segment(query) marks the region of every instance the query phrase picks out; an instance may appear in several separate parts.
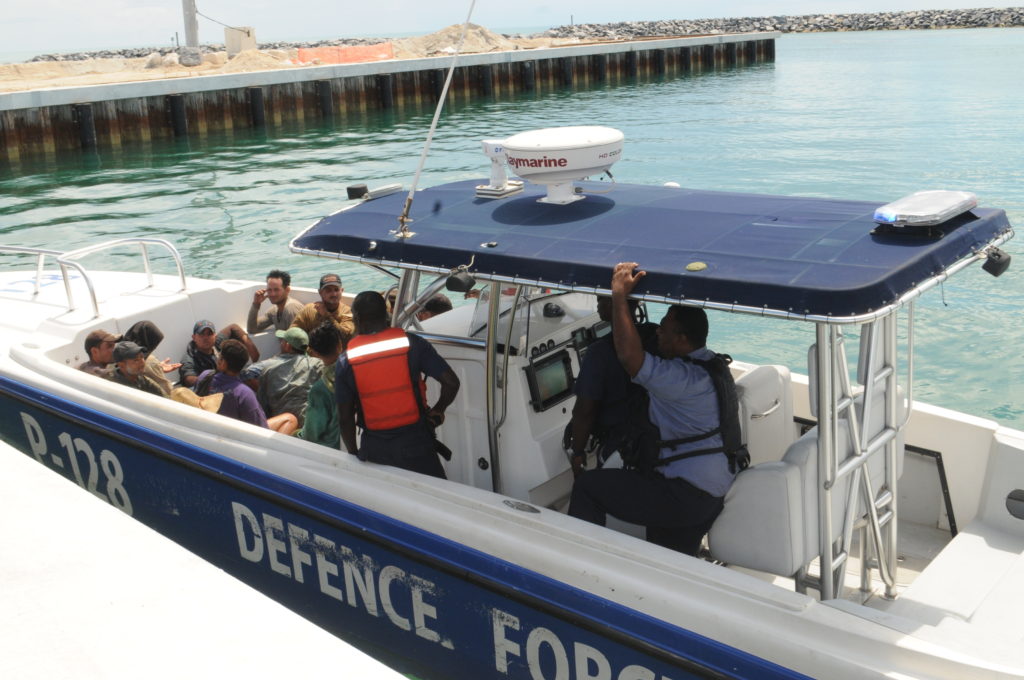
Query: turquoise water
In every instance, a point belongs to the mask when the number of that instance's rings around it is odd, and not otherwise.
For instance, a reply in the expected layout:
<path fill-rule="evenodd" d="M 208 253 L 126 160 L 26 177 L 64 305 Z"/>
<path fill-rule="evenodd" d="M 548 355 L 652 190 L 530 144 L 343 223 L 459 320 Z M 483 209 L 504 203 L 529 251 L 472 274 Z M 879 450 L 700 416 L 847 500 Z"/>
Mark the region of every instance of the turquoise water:
<path fill-rule="evenodd" d="M 676 182 L 688 187 L 888 201 L 918 189 L 946 188 L 974 190 L 982 204 L 1006 209 L 1015 225 L 1024 224 L 1024 87 L 1024 29 L 968 30 L 787 35 L 778 40 L 776 63 L 601 89 L 476 102 L 449 109 L 443 117 L 421 183 L 427 185 L 488 174 L 478 140 L 551 125 L 604 124 L 624 130 L 627 149 L 614 171 L 619 182 Z M 313 286 L 322 271 L 340 269 L 349 291 L 384 285 L 380 276 L 367 269 L 290 255 L 285 248 L 293 234 L 341 204 L 348 184 L 410 183 L 432 111 L 400 117 L 393 114 L 368 115 L 359 126 L 293 129 L 264 136 L 239 133 L 178 146 L 104 152 L 68 162 L 26 165 L 0 176 L 0 231 L 4 243 L 68 248 L 123 236 L 159 236 L 176 242 L 192 275 L 258 279 L 273 266 L 291 269 L 297 285 Z M 916 397 L 1024 428 L 1024 361 L 1018 352 L 1024 338 L 1024 246 L 1010 242 L 1017 262 L 998 280 L 975 268 L 930 294 L 918 305 Z M 813 334 L 811 326 L 714 315 L 711 346 L 747 360 L 783 363 L 804 373 L 804 354 Z M 118 266 L 120 258 L 112 255 L 96 266 Z"/>

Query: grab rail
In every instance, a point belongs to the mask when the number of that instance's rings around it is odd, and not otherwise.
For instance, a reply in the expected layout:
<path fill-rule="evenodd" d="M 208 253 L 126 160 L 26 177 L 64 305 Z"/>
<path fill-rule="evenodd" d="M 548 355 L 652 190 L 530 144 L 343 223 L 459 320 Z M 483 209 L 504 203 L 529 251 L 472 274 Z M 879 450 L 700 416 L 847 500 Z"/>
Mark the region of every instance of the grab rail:
<path fill-rule="evenodd" d="M 39 295 L 41 285 L 41 280 L 44 260 L 47 255 L 57 257 L 63 254 L 61 251 L 39 248 L 14 246 L 0 245 L 0 253 L 22 254 L 37 255 L 37 260 L 33 296 Z"/>
<path fill-rule="evenodd" d="M 174 260 L 181 285 L 179 292 L 186 290 L 186 281 L 183 264 L 179 253 L 171 243 L 163 239 L 145 238 L 130 238 L 111 241 L 66 252 L 57 256 L 57 262 L 60 267 L 68 300 L 68 311 L 74 311 L 75 305 L 67 270 L 70 267 L 78 271 L 85 282 L 89 292 L 92 305 L 94 318 L 100 316 L 94 285 L 84 267 L 73 259 L 118 247 L 128 245 L 139 245 L 141 249 L 147 281 L 147 287 L 152 288 L 154 284 L 148 249 L 149 245 L 160 246 L 166 249 Z"/>

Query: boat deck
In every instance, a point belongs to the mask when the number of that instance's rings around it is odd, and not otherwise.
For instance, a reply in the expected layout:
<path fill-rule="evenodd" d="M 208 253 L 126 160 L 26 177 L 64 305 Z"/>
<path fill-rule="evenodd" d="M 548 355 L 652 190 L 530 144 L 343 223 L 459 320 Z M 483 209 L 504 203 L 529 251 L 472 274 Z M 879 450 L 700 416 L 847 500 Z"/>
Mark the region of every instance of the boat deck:
<path fill-rule="evenodd" d="M 901 592 L 911 584 L 951 540 L 950 531 L 901 520 L 898 527 L 899 549 L 896 579 L 897 591 Z M 884 597 L 885 587 L 876 569 L 872 569 L 872 581 L 870 589 L 866 592 L 861 590 L 861 563 L 858 538 L 855 534 L 843 588 L 840 597 L 847 601 L 886 611 L 894 602 Z M 795 588 L 794 580 L 730 565 L 730 569 L 741 572 L 790 590 Z M 814 560 L 809 570 L 812 576 L 818 575 L 818 561 Z M 816 596 L 813 588 L 809 591 Z"/>

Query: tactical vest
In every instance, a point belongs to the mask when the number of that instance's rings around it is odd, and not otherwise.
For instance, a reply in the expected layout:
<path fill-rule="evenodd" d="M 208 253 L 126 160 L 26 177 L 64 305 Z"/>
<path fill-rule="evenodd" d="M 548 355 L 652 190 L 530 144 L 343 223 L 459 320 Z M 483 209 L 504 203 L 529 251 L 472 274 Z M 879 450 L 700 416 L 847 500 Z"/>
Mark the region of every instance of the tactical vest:
<path fill-rule="evenodd" d="M 658 427 L 651 423 L 649 415 L 649 397 L 646 391 L 639 392 L 630 407 L 628 435 L 620 450 L 625 467 L 646 472 L 652 472 L 674 461 L 708 454 L 725 453 L 728 460 L 730 472 L 735 473 L 749 466 L 750 457 L 742 438 L 739 419 L 739 407 L 737 391 L 729 367 L 733 359 L 727 354 L 716 354 L 710 361 L 681 357 L 685 361 L 699 366 L 708 372 L 715 389 L 719 412 L 719 427 L 709 431 L 688 437 L 663 441 Z M 722 434 L 723 446 L 693 450 L 660 458 L 662 449 L 695 442 L 710 438 L 717 434 Z"/>
<path fill-rule="evenodd" d="M 422 403 L 414 385 L 408 358 L 410 345 L 409 338 L 403 330 L 398 328 L 390 328 L 374 334 L 356 335 L 349 343 L 346 354 L 348 362 L 352 367 L 359 399 L 359 408 L 363 427 L 368 430 L 387 430 L 413 424 L 421 420 Z"/>

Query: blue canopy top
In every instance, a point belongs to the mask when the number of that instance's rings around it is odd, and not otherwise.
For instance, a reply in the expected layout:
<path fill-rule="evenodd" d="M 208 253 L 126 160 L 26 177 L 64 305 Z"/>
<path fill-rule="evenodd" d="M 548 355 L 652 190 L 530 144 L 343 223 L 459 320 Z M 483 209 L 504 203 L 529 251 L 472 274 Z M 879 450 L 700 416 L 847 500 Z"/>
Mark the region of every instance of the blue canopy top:
<path fill-rule="evenodd" d="M 293 241 L 292 250 L 427 271 L 447 270 L 474 260 L 471 270 L 478 278 L 530 282 L 562 289 L 608 289 L 614 263 L 635 260 L 647 273 L 635 292 L 646 299 L 739 306 L 801 316 L 861 317 L 881 309 L 962 259 L 1013 233 L 1003 210 L 977 208 L 933 228 L 931 234 L 873 233 L 875 202 L 712 192 L 669 187 L 580 182 L 585 191 L 607 191 L 567 205 L 537 203 L 546 190 L 529 184 L 522 194 L 495 200 L 475 197 L 476 180 L 447 184 L 418 192 L 410 212 L 412 237 L 400 240 L 394 236 L 406 194 L 394 194 L 365 202 L 320 220 Z"/>

